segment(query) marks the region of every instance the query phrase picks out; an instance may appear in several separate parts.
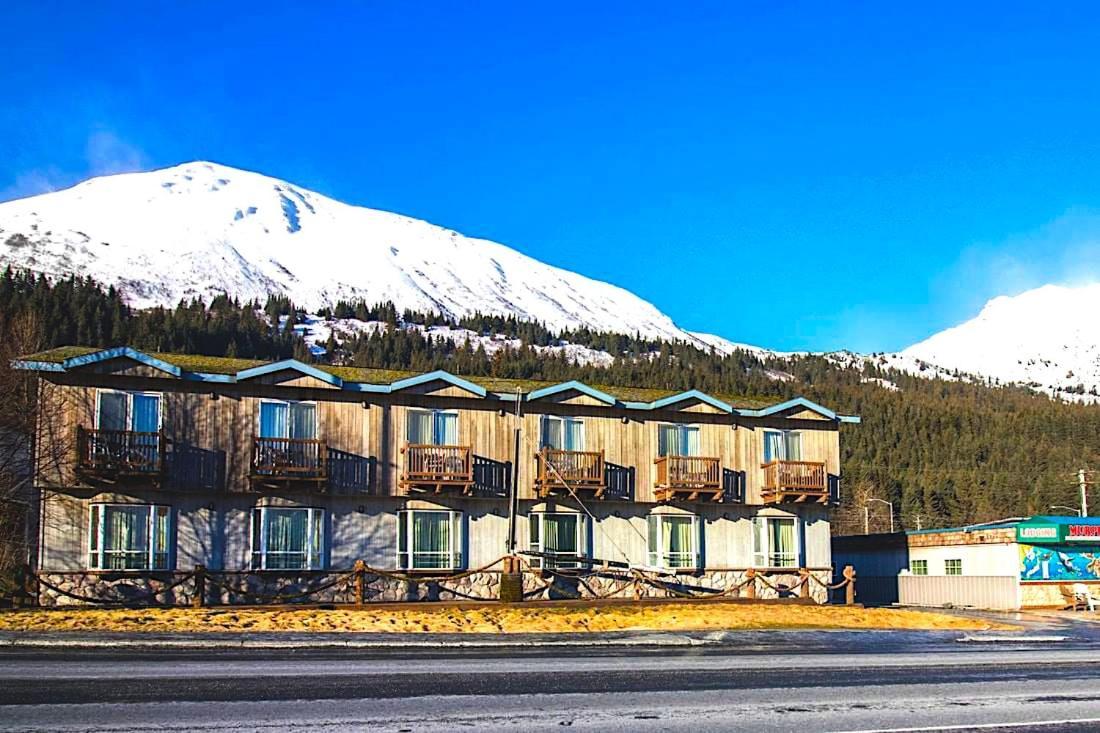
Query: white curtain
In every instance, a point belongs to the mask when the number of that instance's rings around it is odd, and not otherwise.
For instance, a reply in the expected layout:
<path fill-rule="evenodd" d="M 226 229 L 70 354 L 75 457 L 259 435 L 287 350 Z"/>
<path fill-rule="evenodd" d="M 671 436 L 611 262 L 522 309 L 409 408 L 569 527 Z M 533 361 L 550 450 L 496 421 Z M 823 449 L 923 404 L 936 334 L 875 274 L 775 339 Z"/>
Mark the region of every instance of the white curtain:
<path fill-rule="evenodd" d="M 407 439 L 410 444 L 429 444 L 433 442 L 433 417 L 431 412 L 419 410 L 410 410 L 407 414 Z"/>
<path fill-rule="evenodd" d="M 682 442 L 681 451 L 682 455 L 691 456 L 697 456 L 701 455 L 700 431 L 698 427 L 690 426 L 681 426 L 681 436 Z"/>
<path fill-rule="evenodd" d="M 795 461 L 800 461 L 802 456 L 801 445 L 801 433 L 792 431 L 786 433 L 786 460 Z"/>
<path fill-rule="evenodd" d="M 311 440 L 316 438 L 316 408 L 315 404 L 293 403 L 290 406 L 290 414 L 289 437 L 295 439 L 306 439 Z"/>

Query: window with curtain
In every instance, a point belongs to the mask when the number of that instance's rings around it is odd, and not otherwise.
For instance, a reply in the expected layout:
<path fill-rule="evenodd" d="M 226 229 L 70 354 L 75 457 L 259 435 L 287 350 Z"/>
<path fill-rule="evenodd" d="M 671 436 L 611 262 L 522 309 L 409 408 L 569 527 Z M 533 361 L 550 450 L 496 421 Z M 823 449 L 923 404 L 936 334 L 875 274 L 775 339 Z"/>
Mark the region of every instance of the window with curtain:
<path fill-rule="evenodd" d="M 569 513 L 535 512 L 529 515 L 529 547 L 531 551 L 549 556 L 532 559 L 532 566 L 550 569 L 557 568 L 575 568 L 583 565 L 578 561 L 587 557 L 587 518 L 584 514 Z"/>
<path fill-rule="evenodd" d="M 648 518 L 648 561 L 651 566 L 672 569 L 692 569 L 700 567 L 700 537 L 698 516 L 689 515 L 652 514 Z"/>
<path fill-rule="evenodd" d="M 98 400 L 96 426 L 99 430 L 116 431 L 129 431 L 143 433 L 154 433 L 160 431 L 160 395 L 147 393 L 126 392 L 101 390 L 98 394 Z"/>
<path fill-rule="evenodd" d="M 96 458 L 106 457 L 151 466 L 156 465 L 159 459 L 160 442 L 158 434 L 161 428 L 161 403 L 159 394 L 105 390 L 99 390 L 96 411 L 96 428 L 101 431 L 131 433 L 126 437 L 101 434 L 92 439 L 89 449 Z"/>
<path fill-rule="evenodd" d="M 799 549 L 797 519 L 792 517 L 755 517 L 754 522 L 754 567 L 799 567 Z"/>
<path fill-rule="evenodd" d="M 584 451 L 584 425 L 582 419 L 547 415 L 542 417 L 541 424 L 541 446 L 559 450 L 574 451 Z"/>
<path fill-rule="evenodd" d="M 91 504 L 90 509 L 88 540 L 90 569 L 115 570 L 162 570 L 168 568 L 171 521 L 171 507 L 160 505 Z"/>
<path fill-rule="evenodd" d="M 406 436 L 408 443 L 415 445 L 458 445 L 458 413 L 451 411 L 409 409 L 407 413 L 406 424 Z"/>
<path fill-rule="evenodd" d="M 770 463 L 774 461 L 802 461 L 801 440 L 801 435 L 800 431 L 778 430 L 764 430 L 764 463 Z"/>
<path fill-rule="evenodd" d="M 658 456 L 700 456 L 700 430 L 698 426 L 688 425 L 663 424 L 658 426 Z"/>
<path fill-rule="evenodd" d="M 324 565 L 325 515 L 324 509 L 316 508 L 282 507 L 255 507 L 252 516 L 252 569 L 257 570 L 288 570 L 321 569 Z"/>
<path fill-rule="evenodd" d="M 317 438 L 316 406 L 312 403 L 264 400 L 260 405 L 259 438 L 274 438 L 312 440 Z"/>
<path fill-rule="evenodd" d="M 462 512 L 447 510 L 403 510 L 398 513 L 398 568 L 405 570 L 457 570 L 463 567 L 463 552 Z"/>

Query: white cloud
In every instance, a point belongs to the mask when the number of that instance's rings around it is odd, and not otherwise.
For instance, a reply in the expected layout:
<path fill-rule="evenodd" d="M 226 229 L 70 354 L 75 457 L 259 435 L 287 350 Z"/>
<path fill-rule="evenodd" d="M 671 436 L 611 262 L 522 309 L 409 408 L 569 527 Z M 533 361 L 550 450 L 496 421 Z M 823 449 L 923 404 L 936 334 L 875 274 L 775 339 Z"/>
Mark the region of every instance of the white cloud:
<path fill-rule="evenodd" d="M 110 130 L 96 129 L 87 136 L 83 153 L 83 166 L 81 170 L 63 170 L 53 165 L 20 172 L 11 184 L 0 189 L 0 202 L 37 195 L 68 187 L 90 177 L 145 170 L 150 167 L 150 161 L 141 149 L 125 141 Z"/>

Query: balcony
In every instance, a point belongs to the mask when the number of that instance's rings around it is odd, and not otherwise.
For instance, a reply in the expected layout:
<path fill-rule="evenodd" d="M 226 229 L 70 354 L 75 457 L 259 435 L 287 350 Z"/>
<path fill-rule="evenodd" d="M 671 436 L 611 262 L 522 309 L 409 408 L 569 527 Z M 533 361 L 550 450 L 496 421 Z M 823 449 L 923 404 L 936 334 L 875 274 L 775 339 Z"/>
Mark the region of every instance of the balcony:
<path fill-rule="evenodd" d="M 603 451 L 574 451 L 544 448 L 536 456 L 537 469 L 536 480 L 536 490 L 539 498 L 545 498 L 554 492 L 569 494 L 582 490 L 594 493 L 595 498 L 603 498 L 607 488 L 604 455 Z"/>
<path fill-rule="evenodd" d="M 251 479 L 254 486 L 258 484 L 273 487 L 287 487 L 303 484 L 325 484 L 328 477 L 328 447 L 323 441 L 314 439 L 304 439 L 259 437 L 254 439 L 251 466 Z"/>
<path fill-rule="evenodd" d="M 724 490 L 721 478 L 720 460 L 716 458 L 691 456 L 665 456 L 655 459 L 656 471 L 655 495 L 656 501 L 672 501 L 678 499 L 689 501 L 697 501 L 702 498 L 717 502 L 723 501 Z"/>
<path fill-rule="evenodd" d="M 472 449 L 468 446 L 418 444 L 408 444 L 402 450 L 404 457 L 404 464 L 399 480 L 399 486 L 407 493 L 431 491 L 439 495 L 446 489 L 458 489 L 465 495 L 471 495 L 474 485 Z"/>
<path fill-rule="evenodd" d="M 123 479 L 148 479 L 158 482 L 163 478 L 165 471 L 166 442 L 163 432 L 144 432 L 88 429 L 81 426 L 77 431 L 77 473 L 85 480 L 112 482 Z"/>
<path fill-rule="evenodd" d="M 762 465 L 764 472 L 764 482 L 762 492 L 762 497 L 765 504 L 785 503 L 829 503 L 829 494 L 826 469 L 824 462 L 792 461 L 777 460 Z"/>

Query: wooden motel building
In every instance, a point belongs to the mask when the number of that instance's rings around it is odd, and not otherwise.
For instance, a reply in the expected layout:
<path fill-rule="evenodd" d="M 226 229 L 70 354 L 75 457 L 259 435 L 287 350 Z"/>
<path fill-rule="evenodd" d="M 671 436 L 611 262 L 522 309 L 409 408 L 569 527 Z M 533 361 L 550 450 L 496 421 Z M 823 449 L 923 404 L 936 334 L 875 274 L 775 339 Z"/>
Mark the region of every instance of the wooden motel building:
<path fill-rule="evenodd" d="M 601 580 L 599 569 L 643 567 L 685 587 L 732 588 L 751 570 L 776 578 L 808 571 L 827 583 L 834 577 L 830 549 L 830 509 L 840 498 L 840 428 L 859 421 L 800 397 L 771 405 L 743 404 L 694 390 L 679 392 L 457 376 L 441 371 L 422 373 L 151 353 L 123 347 L 104 350 L 65 347 L 22 358 L 15 366 L 40 374 L 35 483 L 39 498 L 37 567 L 39 602 L 46 606 L 153 593 L 159 602 L 173 602 L 173 578 L 201 566 L 221 579 L 205 590 L 213 603 L 233 603 L 320 585 L 358 565 L 377 570 L 357 592 L 367 600 L 497 598 L 502 558 L 513 548 L 525 561 L 524 588 L 532 598 L 555 597 L 565 584 L 579 598 L 615 593 L 614 580 Z M 346 602 L 347 587 L 336 584 L 310 600 Z M 558 575 L 563 583 L 546 585 L 546 575 Z M 819 583 L 813 597 L 826 599 Z"/>

